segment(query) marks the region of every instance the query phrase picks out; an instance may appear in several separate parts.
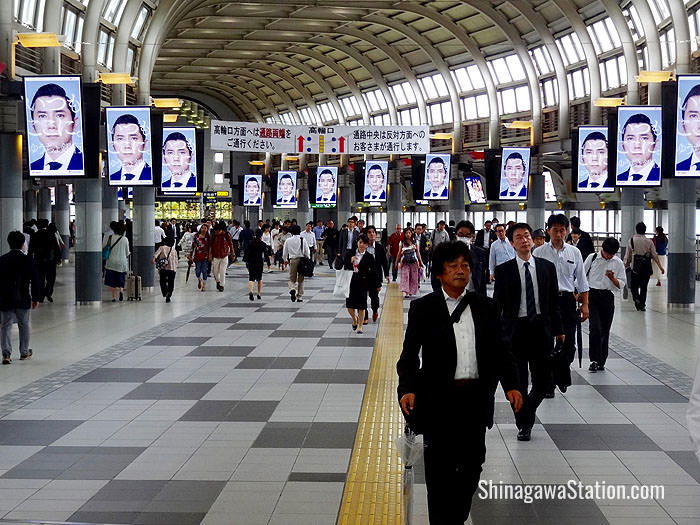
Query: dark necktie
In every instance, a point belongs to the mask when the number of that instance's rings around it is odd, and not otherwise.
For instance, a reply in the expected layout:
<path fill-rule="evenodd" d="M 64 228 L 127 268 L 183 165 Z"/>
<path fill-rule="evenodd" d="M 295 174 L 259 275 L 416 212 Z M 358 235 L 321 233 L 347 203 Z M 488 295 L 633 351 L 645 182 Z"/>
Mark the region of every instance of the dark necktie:
<path fill-rule="evenodd" d="M 526 299 L 527 317 L 530 322 L 536 317 L 536 305 L 535 301 L 534 288 L 531 276 L 529 269 L 530 263 L 528 262 L 524 262 L 525 276 Z"/>
<path fill-rule="evenodd" d="M 515 196 L 515 192 L 512 192 L 512 191 L 507 194 L 510 196 Z"/>
<path fill-rule="evenodd" d="M 462 314 L 468 305 L 469 303 L 469 298 L 467 293 L 460 301 L 450 316 L 452 322 L 455 324 L 459 322 Z"/>
<path fill-rule="evenodd" d="M 180 182 L 175 182 L 174 185 L 174 187 L 181 187 L 183 184 Z"/>
<path fill-rule="evenodd" d="M 700 162 L 696 162 L 695 164 L 694 162 L 695 169 L 698 171 L 700 171 Z"/>
<path fill-rule="evenodd" d="M 600 186 L 600 183 L 599 183 L 593 182 L 595 183 L 591 183 L 590 185 L 592 188 L 596 188 Z"/>
<path fill-rule="evenodd" d="M 641 174 L 633 174 L 632 176 L 632 180 L 635 181 L 640 181 L 642 179 L 643 175 Z"/>
<path fill-rule="evenodd" d="M 124 175 L 124 179 L 128 181 L 132 180 L 135 176 L 135 175 L 131 173 L 127 173 Z"/>
<path fill-rule="evenodd" d="M 48 165 L 50 170 L 56 170 L 60 169 L 62 164 L 59 162 L 55 162 L 55 161 L 53 162 L 49 162 Z"/>

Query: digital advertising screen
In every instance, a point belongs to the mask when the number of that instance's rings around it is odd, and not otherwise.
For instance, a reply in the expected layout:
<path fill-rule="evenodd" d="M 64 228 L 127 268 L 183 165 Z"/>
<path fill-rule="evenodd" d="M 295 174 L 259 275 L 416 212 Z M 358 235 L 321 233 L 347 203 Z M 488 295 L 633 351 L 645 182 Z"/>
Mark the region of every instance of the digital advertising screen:
<path fill-rule="evenodd" d="M 465 182 L 467 193 L 469 199 L 472 204 L 482 204 L 487 202 L 486 196 L 480 176 L 471 176 L 465 177 Z"/>
<path fill-rule="evenodd" d="M 327 207 L 335 207 L 336 203 L 338 168 L 334 166 L 320 166 L 317 168 L 316 179 L 316 187 L 315 204 Z"/>
<path fill-rule="evenodd" d="M 676 148 L 675 155 L 675 177 L 700 177 L 700 75 L 678 75 L 677 80 L 678 89 L 677 110 Z"/>
<path fill-rule="evenodd" d="M 132 107 L 106 107 L 106 114 L 107 154 L 108 160 L 109 185 L 118 186 L 126 183 L 136 186 L 153 186 L 153 179 L 151 141 L 150 107 Z"/>
<path fill-rule="evenodd" d="M 388 161 L 380 161 L 368 160 L 365 164 L 364 182 L 363 201 L 367 203 L 381 203 L 386 202 L 387 198 L 388 165 Z"/>
<path fill-rule="evenodd" d="M 599 126 L 580 126 L 577 131 L 578 144 L 577 163 L 573 172 L 577 174 L 575 191 L 597 193 L 615 191 L 609 176 L 608 165 L 608 128 Z"/>
<path fill-rule="evenodd" d="M 424 190 L 423 198 L 429 200 L 449 200 L 450 155 L 427 154 L 425 159 Z"/>
<path fill-rule="evenodd" d="M 171 192 L 196 191 L 198 187 L 197 180 L 197 158 L 195 132 L 195 127 L 177 128 L 163 128 L 162 160 L 161 191 L 165 193 Z"/>
<path fill-rule="evenodd" d="M 244 185 L 243 206 L 260 206 L 262 203 L 262 175 L 249 174 L 244 176 Z"/>
<path fill-rule="evenodd" d="M 119 201 L 124 200 L 124 195 L 126 189 L 126 197 L 129 199 L 133 199 L 133 187 L 118 187 L 117 192 L 117 196 Z"/>
<path fill-rule="evenodd" d="M 526 200 L 528 193 L 528 187 L 531 149 L 527 147 L 515 147 L 513 148 L 503 148 L 500 170 L 499 200 Z"/>
<path fill-rule="evenodd" d="M 80 76 L 32 76 L 24 78 L 24 92 L 29 168 L 29 175 L 35 177 L 85 177 L 81 83 Z"/>
<path fill-rule="evenodd" d="M 615 181 L 617 186 L 640 186 L 645 187 L 661 185 L 661 156 L 663 139 L 661 121 L 662 110 L 660 106 L 620 106 L 618 110 L 616 158 L 616 174 Z"/>
<path fill-rule="evenodd" d="M 286 208 L 297 208 L 297 199 L 296 195 L 297 185 L 297 171 L 279 171 L 277 179 L 277 189 L 275 207 Z"/>

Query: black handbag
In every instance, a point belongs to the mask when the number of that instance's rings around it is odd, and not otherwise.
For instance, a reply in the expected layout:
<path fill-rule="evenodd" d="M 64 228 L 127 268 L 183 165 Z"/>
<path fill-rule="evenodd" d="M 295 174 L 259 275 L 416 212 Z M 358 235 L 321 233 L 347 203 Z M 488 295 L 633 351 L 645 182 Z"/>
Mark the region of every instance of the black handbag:
<path fill-rule="evenodd" d="M 314 263 L 310 258 L 306 257 L 302 257 L 299 261 L 298 267 L 298 271 L 302 276 L 307 277 L 313 277 L 314 271 Z"/>
<path fill-rule="evenodd" d="M 632 260 L 632 271 L 638 275 L 645 277 L 649 277 L 653 274 L 653 270 L 651 262 L 651 256 L 646 254 L 640 255 L 634 254 Z M 631 246 L 634 251 L 634 244 L 632 239 L 631 242 Z"/>

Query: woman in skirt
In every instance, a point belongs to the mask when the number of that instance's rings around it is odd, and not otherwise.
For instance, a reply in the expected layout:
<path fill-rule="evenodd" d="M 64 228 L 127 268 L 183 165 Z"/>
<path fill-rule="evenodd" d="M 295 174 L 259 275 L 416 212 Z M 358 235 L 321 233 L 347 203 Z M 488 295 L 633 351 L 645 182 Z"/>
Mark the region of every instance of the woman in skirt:
<path fill-rule="evenodd" d="M 102 248 L 104 253 L 105 248 L 109 247 L 109 254 L 105 262 L 105 285 L 111 288 L 112 302 L 117 302 L 117 292 L 119 301 L 123 301 L 123 293 L 125 285 L 126 275 L 128 270 L 129 244 L 125 236 L 125 225 L 121 222 L 114 221 L 110 224 L 113 234 L 105 238 Z"/>
<path fill-rule="evenodd" d="M 351 281 L 349 297 L 346 300 L 346 308 L 352 320 L 352 328 L 359 334 L 363 333 L 363 325 L 366 314 L 369 287 L 375 285 L 375 268 L 374 257 L 366 250 L 369 243 L 368 236 L 363 233 L 358 238 L 356 250 L 347 252 L 345 259 L 345 269 L 354 271 Z"/>

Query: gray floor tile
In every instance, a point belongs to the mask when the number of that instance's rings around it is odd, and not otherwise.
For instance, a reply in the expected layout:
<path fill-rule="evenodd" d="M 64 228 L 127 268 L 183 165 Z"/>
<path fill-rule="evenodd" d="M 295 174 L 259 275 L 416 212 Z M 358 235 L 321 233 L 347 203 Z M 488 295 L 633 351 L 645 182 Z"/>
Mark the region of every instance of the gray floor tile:
<path fill-rule="evenodd" d="M 611 403 L 619 402 L 660 403 L 688 403 L 688 399 L 666 385 L 594 385 L 594 388 Z"/>
<path fill-rule="evenodd" d="M 227 303 L 222 307 L 235 308 L 244 308 L 257 309 L 260 307 L 260 303 L 243 302 L 235 302 L 231 303 Z"/>
<path fill-rule="evenodd" d="M 312 312 L 300 311 L 296 313 L 291 317 L 298 318 L 307 318 L 311 319 L 318 318 L 335 318 L 337 313 L 333 311 L 327 312 Z"/>
<path fill-rule="evenodd" d="M 138 517 L 139 512 L 103 512 L 81 511 L 80 510 L 70 516 L 68 521 L 80 523 L 90 523 L 129 524 L 133 524 Z"/>
<path fill-rule="evenodd" d="M 178 421 L 226 421 L 228 415 L 240 401 L 216 401 L 200 400 L 181 417 Z"/>
<path fill-rule="evenodd" d="M 200 513 L 150 512 L 144 512 L 139 514 L 135 521 L 132 523 L 135 525 L 200 525 L 203 521 L 206 515 L 206 512 Z"/>
<path fill-rule="evenodd" d="M 160 336 L 144 344 L 147 346 L 200 346 L 210 339 L 210 337 L 200 337 L 190 336 L 176 337 Z"/>
<path fill-rule="evenodd" d="M 202 501 L 212 503 L 216 500 L 226 483 L 219 481 L 169 481 L 162 489 L 154 499 L 156 501 L 178 501 L 182 500 L 193 501 Z"/>
<path fill-rule="evenodd" d="M 199 400 L 210 390 L 215 386 L 215 383 L 145 383 L 130 392 L 121 399 L 138 400 L 138 399 L 149 400 L 164 400 L 168 399 L 173 400 Z"/>
<path fill-rule="evenodd" d="M 80 425 L 84 421 L 72 420 L 68 421 L 64 420 L 0 420 L 0 445 L 49 445 Z"/>
<path fill-rule="evenodd" d="M 227 416 L 226 421 L 237 421 L 260 422 L 268 421 L 274 411 L 279 403 L 278 401 L 239 401 L 233 409 Z"/>
<path fill-rule="evenodd" d="M 313 338 L 315 339 L 322 338 L 325 333 L 324 330 L 283 330 L 278 329 L 273 332 L 269 337 L 274 338 Z"/>
<path fill-rule="evenodd" d="M 560 450 L 609 450 L 632 451 L 651 451 L 660 450 L 659 446 L 634 425 L 628 424 L 544 424 L 545 429 Z"/>
<path fill-rule="evenodd" d="M 246 357 L 235 367 L 238 369 L 265 369 L 269 368 L 272 363 L 275 359 L 274 357 Z"/>
<path fill-rule="evenodd" d="M 299 307 L 292 306 L 290 307 L 266 307 L 260 308 L 259 312 L 264 313 L 281 313 L 298 312 Z"/>
<path fill-rule="evenodd" d="M 677 464 L 699 483 L 700 483 L 700 464 L 696 455 L 693 451 L 666 451 L 666 454 Z"/>
<path fill-rule="evenodd" d="M 191 321 L 193 323 L 214 323 L 229 324 L 233 324 L 239 322 L 243 317 L 200 317 Z"/>
<path fill-rule="evenodd" d="M 127 501 L 131 499 L 138 500 L 152 500 L 161 492 L 168 482 L 164 480 L 111 480 L 92 497 L 90 501 Z"/>
<path fill-rule="evenodd" d="M 310 423 L 288 422 L 268 422 L 253 444 L 253 448 L 301 448 L 312 424 Z"/>
<path fill-rule="evenodd" d="M 200 346 L 188 354 L 189 357 L 244 357 L 251 353 L 257 347 L 251 346 Z"/>
<path fill-rule="evenodd" d="M 329 346 L 332 347 L 373 347 L 375 342 L 374 337 L 368 334 L 354 335 L 350 337 L 322 337 L 316 346 L 323 347 Z"/>
<path fill-rule="evenodd" d="M 318 422 L 312 424 L 303 446 L 305 448 L 353 448 L 357 427 L 357 423 L 349 423 L 345 422 L 341 423 Z"/>
<path fill-rule="evenodd" d="M 313 472 L 309 473 L 303 472 L 291 472 L 287 481 L 294 482 L 345 482 L 346 480 L 346 473 L 319 473 Z"/>
<path fill-rule="evenodd" d="M 117 382 L 142 383 L 147 381 L 164 369 L 158 368 L 99 368 L 86 374 L 75 380 L 77 382 Z"/>
<path fill-rule="evenodd" d="M 303 369 L 300 372 L 295 379 L 294 383 L 317 383 L 340 384 L 366 384 L 369 372 L 368 370 L 359 370 Z"/>
<path fill-rule="evenodd" d="M 281 323 L 261 323 L 239 322 L 229 327 L 228 330 L 235 331 L 263 330 L 274 330 L 278 329 L 281 325 Z"/>

